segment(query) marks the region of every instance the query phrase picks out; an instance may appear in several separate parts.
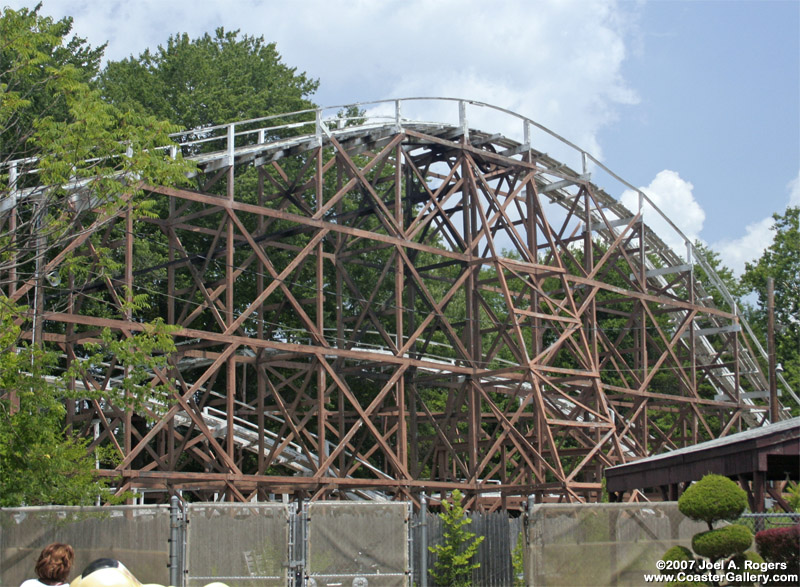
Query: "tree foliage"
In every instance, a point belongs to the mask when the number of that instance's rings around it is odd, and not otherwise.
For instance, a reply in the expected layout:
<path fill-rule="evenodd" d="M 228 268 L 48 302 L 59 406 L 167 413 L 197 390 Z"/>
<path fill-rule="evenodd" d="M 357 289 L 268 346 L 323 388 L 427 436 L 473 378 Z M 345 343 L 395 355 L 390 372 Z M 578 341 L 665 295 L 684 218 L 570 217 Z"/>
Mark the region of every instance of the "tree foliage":
<path fill-rule="evenodd" d="M 466 515 L 462 504 L 463 496 L 459 490 L 454 490 L 450 499 L 442 502 L 444 510 L 440 515 L 444 528 L 443 543 L 428 547 L 437 557 L 434 567 L 428 571 L 439 585 L 459 587 L 471 585 L 471 576 L 472 570 L 480 567 L 480 563 L 471 561 L 485 537 L 479 537 L 465 528 L 472 522 Z"/>
<path fill-rule="evenodd" d="M 90 48 L 84 39 L 77 37 L 67 38 L 72 26 L 71 17 L 56 21 L 38 14 L 40 5 L 33 9 L 3 10 L 0 20 L 0 117 L 0 156 L 3 162 L 37 154 L 29 143 L 35 131 L 37 120 L 48 116 L 60 120 L 68 119 L 68 91 L 81 84 L 87 84 L 97 74 L 104 47 Z"/>
<path fill-rule="evenodd" d="M 746 264 L 746 270 L 742 277 L 742 285 L 746 292 L 757 296 L 758 303 L 751 317 L 756 326 L 762 333 L 766 332 L 767 316 L 767 277 L 774 278 L 774 302 L 776 327 L 775 336 L 775 346 L 777 361 L 781 363 L 784 369 L 784 376 L 791 387 L 795 390 L 800 390 L 800 278 L 800 207 L 788 207 L 782 215 L 775 212 L 773 229 L 775 233 L 773 242 L 756 262 Z"/>
<path fill-rule="evenodd" d="M 152 116 L 119 109 L 104 101 L 90 81 L 96 75 L 102 48 L 92 49 L 80 38 L 67 39 L 72 19 L 53 20 L 39 15 L 37 9 L 3 9 L 0 21 L 0 199 L 15 202 L 15 229 L 0 236 L 0 270 L 16 269 L 23 274 L 34 275 L 33 261 L 46 257 L 47 250 L 59 248 L 79 233 L 82 218 L 91 212 L 110 218 L 129 205 L 139 212 L 146 212 L 147 203 L 139 181 L 168 185 L 182 183 L 191 166 L 180 159 L 172 160 L 161 147 L 169 143 L 168 133 L 177 128 Z"/>
<path fill-rule="evenodd" d="M 147 50 L 139 56 L 108 64 L 100 78 L 104 96 L 113 104 L 168 120 L 186 129 L 190 129 L 306 109 L 314 106 L 307 98 L 318 88 L 319 83 L 283 63 L 274 43 L 265 43 L 263 37 L 239 36 L 239 32 L 217 28 L 213 36 L 207 34 L 192 40 L 186 33 L 172 36 L 154 51 Z"/>
<path fill-rule="evenodd" d="M 0 304 L 0 393 L 12 390 L 17 394 L 18 410 L 12 415 L 10 402 L 0 400 L 0 506 L 37 505 L 53 503 L 78 504 L 92 503 L 102 493 L 102 487 L 95 484 L 93 477 L 94 461 L 87 453 L 85 441 L 64 436 L 61 432 L 65 413 L 63 391 L 50 383 L 46 378 L 52 366 L 52 357 L 37 347 L 16 345 L 21 328 L 13 321 L 18 311 L 4 298 Z"/>
<path fill-rule="evenodd" d="M 102 397 L 122 408 L 146 401 L 153 392 L 145 374 L 163 362 L 162 355 L 175 349 L 167 328 L 162 323 L 144 327 L 143 334 L 117 337 L 105 332 L 91 354 L 66 366 L 59 355 L 38 340 L 24 341 L 21 333 L 36 319 L 36 303 L 45 284 L 39 267 L 81 233 L 86 223 L 107 223 L 124 211 L 147 215 L 150 203 L 141 186 L 147 183 L 172 185 L 184 182 L 192 166 L 179 157 L 173 160 L 163 148 L 175 127 L 152 116 L 120 109 L 104 101 L 92 82 L 97 73 L 103 48 L 91 48 L 79 37 L 68 38 L 72 19 L 55 20 L 40 15 L 38 6 L 32 10 L 4 8 L 0 14 L 0 202 L 9 203 L 0 214 L 0 274 L 36 283 L 28 295 L 29 305 L 0 298 L 0 505 L 83 504 L 109 498 L 105 486 L 94 478 L 95 460 L 110 457 L 97 452 L 90 454 L 87 439 L 74 437 L 65 427 L 65 401 L 98 401 L 98 392 L 74 384 L 81 372 L 100 371 L 102 361 L 112 356 L 131 376 L 116 398 Z M 62 264 L 77 287 L 105 271 L 113 270 L 113 256 L 100 254 L 95 260 L 79 255 L 65 257 Z"/>

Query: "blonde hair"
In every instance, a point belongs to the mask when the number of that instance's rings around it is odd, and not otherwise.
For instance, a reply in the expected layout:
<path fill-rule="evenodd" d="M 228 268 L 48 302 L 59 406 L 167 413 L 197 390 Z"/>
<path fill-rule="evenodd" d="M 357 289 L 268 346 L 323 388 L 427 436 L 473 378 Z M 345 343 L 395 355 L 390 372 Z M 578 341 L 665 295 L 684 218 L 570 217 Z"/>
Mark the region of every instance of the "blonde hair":
<path fill-rule="evenodd" d="M 41 553 L 35 567 L 36 573 L 40 580 L 66 582 L 74 560 L 74 550 L 70 545 L 61 543 L 52 543 L 44 548 Z"/>

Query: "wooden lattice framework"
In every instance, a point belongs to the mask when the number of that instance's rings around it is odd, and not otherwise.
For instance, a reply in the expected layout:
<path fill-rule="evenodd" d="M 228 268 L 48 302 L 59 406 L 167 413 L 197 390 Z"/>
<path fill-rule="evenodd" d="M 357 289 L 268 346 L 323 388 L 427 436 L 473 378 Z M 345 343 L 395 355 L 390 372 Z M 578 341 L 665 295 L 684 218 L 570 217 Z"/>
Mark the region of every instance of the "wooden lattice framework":
<path fill-rule="evenodd" d="M 465 124 L 426 124 L 403 121 L 398 110 L 395 120 L 333 125 L 317 117 L 295 131 L 258 129 L 258 122 L 208 129 L 203 134 L 221 142 L 185 143 L 185 155 L 195 157 L 199 170 L 194 189 L 147 187 L 162 213 L 159 218 L 103 217 L 83 207 L 76 237 L 27 281 L 18 278 L 7 287 L 13 298 L 41 309 L 43 338 L 70 360 L 105 327 L 126 336 L 142 329 L 141 319 L 123 297 L 146 292 L 164 321 L 179 327 L 169 369 L 153 373 L 153 383 L 170 386 L 168 397 L 142 417 L 103 401 L 70 404 L 69 425 L 100 443 L 113 445 L 122 462 L 99 474 L 118 477 L 120 490 L 191 491 L 206 499 L 248 500 L 283 493 L 312 498 L 363 497 L 412 498 L 457 488 L 490 509 L 510 505 L 523 496 L 574 501 L 599 499 L 603 468 L 763 423 L 764 402 L 747 400 L 742 392 L 767 388 L 735 313 L 715 307 L 691 260 L 681 259 L 649 230 L 640 212 L 633 213 L 577 172 L 531 147 L 526 124 L 524 142 L 472 130 Z M 128 268 L 78 290 L 63 282 L 37 301 L 32 296 L 45 275 L 57 270 L 67 252 L 96 257 L 101 244 Z M 74 384 L 96 389 L 112 388 L 124 375 L 112 360 L 104 373 L 88 373 Z M 110 310 L 102 317 L 84 311 L 90 299 L 103 299 Z M 162 262 L 147 264 L 157 248 Z"/>

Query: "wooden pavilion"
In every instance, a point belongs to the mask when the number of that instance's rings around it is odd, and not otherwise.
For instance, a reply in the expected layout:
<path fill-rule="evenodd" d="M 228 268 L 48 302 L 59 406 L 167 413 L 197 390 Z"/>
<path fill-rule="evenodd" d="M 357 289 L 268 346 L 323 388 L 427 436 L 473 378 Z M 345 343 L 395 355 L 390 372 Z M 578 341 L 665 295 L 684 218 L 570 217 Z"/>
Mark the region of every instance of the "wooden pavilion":
<path fill-rule="evenodd" d="M 726 476 L 736 481 L 747 491 L 750 508 L 754 512 L 765 512 L 765 497 L 770 497 L 786 511 L 792 511 L 781 494 L 784 483 L 790 480 L 800 481 L 800 418 L 793 418 L 682 448 L 666 453 L 605 469 L 606 487 L 613 501 L 621 501 L 625 491 L 659 489 L 664 500 L 675 500 L 691 483 L 710 473 Z"/>

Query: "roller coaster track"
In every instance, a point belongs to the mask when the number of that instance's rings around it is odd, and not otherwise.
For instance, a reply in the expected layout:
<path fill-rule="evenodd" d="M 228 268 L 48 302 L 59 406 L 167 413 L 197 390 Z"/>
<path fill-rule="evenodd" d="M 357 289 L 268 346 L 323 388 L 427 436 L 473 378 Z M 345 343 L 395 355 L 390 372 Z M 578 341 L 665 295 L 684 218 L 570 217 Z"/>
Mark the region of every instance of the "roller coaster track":
<path fill-rule="evenodd" d="M 174 325 L 177 348 L 165 370 L 152 373 L 152 384 L 168 387 L 166 395 L 143 407 L 147 418 L 116 407 L 114 397 L 126 373 L 111 357 L 104 372 L 85 373 L 81 386 L 107 391 L 107 400 L 71 404 L 69 424 L 87 434 L 99 422 L 95 442 L 116 446 L 121 463 L 99 474 L 121 478 L 120 491 L 138 487 L 165 493 L 180 490 L 238 500 L 263 499 L 276 492 L 319 498 L 407 498 L 459 488 L 487 509 L 510 506 L 528 494 L 573 501 L 599 499 L 603 468 L 768 423 L 767 379 L 760 366 L 765 354 L 721 280 L 684 235 L 645 195 L 584 151 L 528 118 L 480 102 L 418 98 L 359 104 L 359 115 L 347 118 L 344 107 L 309 110 L 183 132 L 167 151 L 196 162 L 192 189 L 147 186 L 159 218 L 103 217 L 86 186 L 75 181 L 68 200 L 81 229 L 66 249 L 93 259 L 100 243 L 130 270 L 78 286 L 55 285 L 38 302 L 44 339 L 70 357 L 81 357 L 103 327 L 127 337 L 143 329 L 144 318 L 124 309 L 122 288 L 149 294 L 165 322 Z M 0 204 L 5 226 L 42 189 L 35 186 L 36 162 L 28 159 L 7 165 L 10 178 L 28 178 Z M 8 285 L 10 297 L 35 307 L 43 277 L 58 271 L 65 255 L 52 255 L 37 265 L 36 278 Z M 630 210 L 612 195 L 629 189 L 640 195 L 638 209 Z M 99 299 L 113 310 L 96 315 L 81 310 Z M 405 111 L 442 112 L 437 122 L 425 122 Z M 647 220 L 658 217 L 673 235 L 655 234 Z M 478 131 L 469 123 L 473 116 L 503 133 Z M 800 403 L 793 390 L 782 380 L 785 401 Z M 684 242 L 685 258 L 666 244 Z"/>

